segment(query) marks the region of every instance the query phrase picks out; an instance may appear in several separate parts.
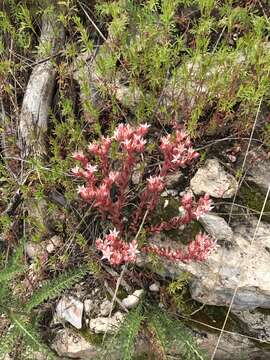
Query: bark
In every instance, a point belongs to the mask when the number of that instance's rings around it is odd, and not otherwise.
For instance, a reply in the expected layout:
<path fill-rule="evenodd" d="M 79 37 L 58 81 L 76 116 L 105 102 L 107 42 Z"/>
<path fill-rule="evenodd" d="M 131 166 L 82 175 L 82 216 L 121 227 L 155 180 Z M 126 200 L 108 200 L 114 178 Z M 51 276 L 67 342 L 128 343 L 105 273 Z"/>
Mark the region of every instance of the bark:
<path fill-rule="evenodd" d="M 46 153 L 46 144 L 45 140 L 48 124 L 48 115 L 51 104 L 55 82 L 56 70 L 53 62 L 53 58 L 62 44 L 64 39 L 64 32 L 62 26 L 57 22 L 56 15 L 52 15 L 48 16 L 43 16 L 42 23 L 42 27 L 40 41 L 40 48 L 51 45 L 51 57 L 46 62 L 38 61 L 34 67 L 27 85 L 22 105 L 19 124 L 19 141 L 22 154 L 23 157 L 28 157 L 32 155 L 40 155 Z M 41 53 L 38 53 L 38 56 L 37 60 L 41 60 Z"/>
<path fill-rule="evenodd" d="M 46 142 L 49 113 L 53 95 L 56 77 L 56 66 L 54 59 L 62 46 L 64 41 L 64 31 L 63 27 L 57 20 L 57 11 L 53 14 L 47 15 L 43 15 L 41 33 L 39 45 L 39 50 L 36 61 L 28 82 L 24 96 L 19 121 L 19 144 L 21 152 L 22 159 L 41 158 L 46 154 L 47 150 Z M 28 210 L 28 217 L 29 233 L 33 235 L 33 231 L 38 231 L 38 235 L 42 238 L 50 233 L 48 217 L 48 205 L 46 199 L 38 200 L 30 196 L 26 201 L 26 206 Z M 48 47 L 50 44 L 50 53 L 45 60 L 41 50 Z"/>

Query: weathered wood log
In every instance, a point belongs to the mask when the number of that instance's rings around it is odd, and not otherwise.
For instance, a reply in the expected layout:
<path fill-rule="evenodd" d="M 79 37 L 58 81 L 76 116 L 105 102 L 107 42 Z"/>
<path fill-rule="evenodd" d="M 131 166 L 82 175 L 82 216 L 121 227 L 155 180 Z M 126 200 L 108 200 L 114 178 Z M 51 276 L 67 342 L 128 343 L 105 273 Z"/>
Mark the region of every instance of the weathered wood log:
<path fill-rule="evenodd" d="M 47 153 L 46 142 L 46 137 L 47 133 L 49 112 L 52 100 L 56 77 L 56 66 L 53 60 L 63 44 L 64 40 L 64 30 L 62 25 L 57 19 L 57 11 L 54 13 L 43 15 L 39 49 L 37 56 L 37 60 L 29 79 L 23 100 L 19 121 L 19 143 L 22 159 L 41 158 Z M 38 200 L 29 196 L 25 202 L 28 213 L 29 233 L 33 235 L 33 231 L 37 231 L 38 238 L 42 238 L 50 233 L 48 218 L 48 205 L 46 199 Z M 42 49 L 50 47 L 50 52 L 44 62 L 42 54 Z"/>
<path fill-rule="evenodd" d="M 52 59 L 54 55 L 59 49 L 63 42 L 64 36 L 64 31 L 62 26 L 57 20 L 56 14 L 52 14 L 48 15 L 43 15 L 39 49 L 50 46 L 51 52 L 49 60 L 43 62 L 39 62 L 35 65 L 26 88 L 21 110 L 19 125 L 19 142 L 23 158 L 32 155 L 38 155 L 46 153 L 45 135 L 46 135 L 48 123 L 48 115 L 52 99 L 55 82 L 56 70 Z M 41 52 L 38 52 L 37 60 L 41 60 Z"/>

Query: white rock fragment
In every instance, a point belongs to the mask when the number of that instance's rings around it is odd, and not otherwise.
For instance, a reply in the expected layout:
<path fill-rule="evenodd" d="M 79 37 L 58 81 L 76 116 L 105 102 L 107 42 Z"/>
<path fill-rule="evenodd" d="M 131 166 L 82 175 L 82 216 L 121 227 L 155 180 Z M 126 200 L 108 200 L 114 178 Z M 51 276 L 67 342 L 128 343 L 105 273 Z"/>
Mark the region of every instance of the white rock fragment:
<path fill-rule="evenodd" d="M 103 301 L 100 306 L 100 314 L 103 316 L 108 316 L 110 312 L 111 308 L 111 302 L 107 299 Z"/>
<path fill-rule="evenodd" d="M 228 224 L 222 217 L 212 214 L 205 214 L 200 217 L 199 221 L 210 236 L 217 240 L 221 241 L 225 241 L 228 243 L 232 243 L 233 236 L 233 232 L 231 228 Z"/>
<path fill-rule="evenodd" d="M 161 193 L 161 197 L 170 197 L 168 196 L 176 197 L 178 195 L 178 191 L 177 190 L 169 189 Z"/>
<path fill-rule="evenodd" d="M 153 292 L 159 292 L 160 288 L 160 284 L 158 283 L 154 283 L 149 286 L 149 290 Z"/>
<path fill-rule="evenodd" d="M 56 236 L 54 236 L 47 241 L 46 249 L 49 254 L 53 253 L 56 249 L 62 245 L 62 240 L 60 236 L 54 235 Z"/>
<path fill-rule="evenodd" d="M 12 359 L 9 354 L 6 354 L 3 359 L 4 360 L 12 360 Z"/>
<path fill-rule="evenodd" d="M 83 303 L 77 299 L 70 297 L 63 297 L 58 303 L 56 309 L 56 319 L 62 321 L 66 321 L 78 329 L 82 328 Z"/>
<path fill-rule="evenodd" d="M 201 195 L 207 193 L 211 196 L 217 198 L 230 198 L 236 193 L 238 184 L 235 178 L 230 174 L 226 172 L 220 164 L 217 159 L 209 159 L 202 168 L 200 168 L 192 179 L 190 183 L 191 189 L 196 195 Z"/>
<path fill-rule="evenodd" d="M 106 333 L 111 334 L 115 333 L 124 319 L 124 314 L 118 311 L 111 318 L 107 317 L 100 317 L 92 319 L 90 319 L 89 326 L 90 330 L 94 332 L 95 333 L 103 333 L 108 332 Z"/>
<path fill-rule="evenodd" d="M 84 307 L 85 313 L 89 315 L 93 309 L 94 307 L 94 303 L 92 299 L 86 299 L 84 302 Z"/>
<path fill-rule="evenodd" d="M 70 329 L 66 328 L 58 332 L 52 343 L 52 348 L 56 351 L 59 356 L 64 357 L 79 359 L 95 359 L 97 354 L 97 347 L 87 342 L 80 334 L 76 333 Z"/>
<path fill-rule="evenodd" d="M 128 309 L 131 309 L 137 306 L 144 291 L 142 290 L 144 289 L 139 289 L 141 290 L 137 290 L 131 295 L 130 295 L 126 298 L 122 300 L 122 305 Z"/>
<path fill-rule="evenodd" d="M 34 259 L 38 257 L 41 257 L 44 253 L 44 251 L 41 245 L 37 243 L 33 242 L 27 242 L 25 245 L 25 251 L 27 255 L 30 259 Z"/>

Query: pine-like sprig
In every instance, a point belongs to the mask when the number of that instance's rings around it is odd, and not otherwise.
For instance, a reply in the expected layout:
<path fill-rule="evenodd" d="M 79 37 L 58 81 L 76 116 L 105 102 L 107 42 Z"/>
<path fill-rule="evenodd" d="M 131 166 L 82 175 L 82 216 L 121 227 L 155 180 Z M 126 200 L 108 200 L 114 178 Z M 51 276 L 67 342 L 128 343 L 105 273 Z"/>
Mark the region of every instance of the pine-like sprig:
<path fill-rule="evenodd" d="M 72 287 L 74 284 L 78 282 L 84 277 L 88 270 L 87 266 L 83 266 L 74 270 L 68 271 L 51 281 L 47 281 L 41 288 L 41 289 L 34 293 L 30 299 L 26 304 L 24 309 L 29 312 L 34 308 L 42 303 L 47 300 L 52 299 L 58 296 L 65 290 Z"/>
<path fill-rule="evenodd" d="M 135 309 L 131 310 L 120 327 L 118 331 L 114 337 L 108 340 L 106 344 L 104 344 L 104 348 L 100 355 L 100 359 L 107 358 L 108 354 L 113 353 L 111 352 L 116 352 L 121 360 L 132 360 L 133 358 L 135 344 L 136 338 L 139 332 L 144 317 L 142 313 L 142 306 L 140 305 Z"/>
<path fill-rule="evenodd" d="M 164 353 L 165 354 L 169 354 L 171 353 L 176 354 L 181 354 L 181 360 L 204 360 L 205 358 L 195 342 L 191 333 L 188 329 L 183 323 L 176 319 L 170 316 L 159 308 L 153 308 L 150 312 L 149 321 L 149 325 Z"/>

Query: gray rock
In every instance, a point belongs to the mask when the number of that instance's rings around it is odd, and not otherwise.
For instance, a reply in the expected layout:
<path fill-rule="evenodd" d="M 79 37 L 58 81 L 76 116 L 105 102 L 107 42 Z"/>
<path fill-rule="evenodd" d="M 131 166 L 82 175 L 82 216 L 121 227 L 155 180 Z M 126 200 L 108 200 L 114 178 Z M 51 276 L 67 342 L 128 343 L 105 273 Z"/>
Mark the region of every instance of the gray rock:
<path fill-rule="evenodd" d="M 94 303 L 92 299 L 86 299 L 84 302 L 84 309 L 86 314 L 88 315 L 90 314 L 94 307 Z"/>
<path fill-rule="evenodd" d="M 177 172 L 169 174 L 166 177 L 166 188 L 171 189 L 171 188 L 175 188 L 178 184 L 183 176 L 183 173 L 179 171 L 177 171 Z"/>
<path fill-rule="evenodd" d="M 115 333 L 124 319 L 124 315 L 120 312 L 118 311 L 111 317 L 100 317 L 92 319 L 90 319 L 89 326 L 91 331 L 95 333 L 103 333 L 108 332 L 106 333 L 111 334 Z"/>
<path fill-rule="evenodd" d="M 49 254 L 53 253 L 55 250 L 63 244 L 63 242 L 60 236 L 54 235 L 56 236 L 51 237 L 47 242 L 46 249 Z"/>
<path fill-rule="evenodd" d="M 70 297 L 65 297 L 61 298 L 57 305 L 56 310 L 56 320 L 59 320 L 60 322 L 65 321 L 69 322 L 72 325 L 78 329 L 82 328 L 83 303 L 80 301 L 74 298 Z"/>
<path fill-rule="evenodd" d="M 160 288 L 160 284 L 158 283 L 154 283 L 149 286 L 149 290 L 153 292 L 159 292 Z"/>
<path fill-rule="evenodd" d="M 250 152 L 248 156 L 248 164 L 247 175 L 246 180 L 250 181 L 256 185 L 263 193 L 266 193 L 268 189 L 270 182 L 270 160 L 265 158 L 268 156 L 260 150 L 256 149 L 255 149 L 251 151 Z M 264 160 L 258 160 L 258 155 L 266 159 Z"/>
<path fill-rule="evenodd" d="M 122 305 L 128 309 L 131 309 L 137 306 L 144 291 L 142 290 L 144 289 L 139 289 L 141 290 L 135 290 L 133 294 L 128 296 L 128 297 L 123 299 L 122 301 Z"/>
<path fill-rule="evenodd" d="M 244 336 L 236 333 L 231 334 L 224 332 L 222 336 L 214 358 L 216 360 L 265 360 L 270 358 L 270 352 L 266 350 L 258 348 L 254 342 Z M 198 342 L 199 346 L 205 351 L 209 358 L 213 355 L 218 339 L 218 334 L 214 333 L 204 333 L 204 336 L 199 339 Z"/>
<path fill-rule="evenodd" d="M 230 174 L 226 172 L 216 159 L 210 159 L 206 161 L 204 167 L 200 168 L 192 179 L 190 183 L 191 188 L 193 192 L 197 195 L 201 195 L 207 193 L 211 196 L 217 198 L 230 198 L 236 193 L 237 189 L 237 182 L 235 178 Z"/>
<path fill-rule="evenodd" d="M 95 359 L 97 354 L 98 348 L 95 346 L 87 342 L 81 335 L 70 329 L 66 328 L 59 331 L 53 341 L 51 347 L 56 351 L 59 356 L 64 357 L 79 359 Z"/>
<path fill-rule="evenodd" d="M 233 310 L 232 313 L 237 317 L 240 322 L 241 327 L 245 334 L 252 336 L 264 341 L 270 341 L 270 314 L 264 312 L 259 310 L 255 310 L 249 311 L 250 310 L 241 311 L 237 311 Z"/>
<path fill-rule="evenodd" d="M 215 239 L 227 243 L 232 243 L 233 236 L 233 232 L 231 228 L 223 218 L 219 216 L 211 214 L 203 214 L 199 219 L 199 221 L 202 225 L 208 234 Z"/>
<path fill-rule="evenodd" d="M 163 269 L 156 270 L 161 275 L 176 278 L 184 271 L 189 272 L 193 277 L 190 283 L 190 290 L 193 299 L 206 304 L 212 305 L 229 306 L 236 287 L 238 287 L 232 308 L 236 310 L 241 310 L 254 309 L 258 307 L 266 308 L 270 308 L 270 225 L 266 223 L 261 222 L 258 228 L 255 240 L 250 244 L 254 234 L 258 219 L 250 218 L 249 222 L 243 223 L 235 222 L 231 225 L 234 233 L 232 241 L 236 244 L 231 248 L 220 246 L 215 249 L 206 261 L 202 262 L 189 262 L 191 263 L 171 262 L 161 258 Z M 179 247 L 179 245 L 168 239 L 161 242 L 157 237 L 149 239 L 150 243 L 164 246 Z M 146 265 L 147 258 L 141 256 L 137 265 Z"/>
<path fill-rule="evenodd" d="M 100 306 L 100 314 L 103 316 L 108 316 L 111 310 L 111 302 L 107 299 L 103 301 Z"/>
<path fill-rule="evenodd" d="M 27 242 L 25 245 L 25 251 L 27 255 L 30 259 L 35 259 L 39 257 L 42 257 L 45 253 L 43 248 L 40 244 L 33 242 Z"/>

